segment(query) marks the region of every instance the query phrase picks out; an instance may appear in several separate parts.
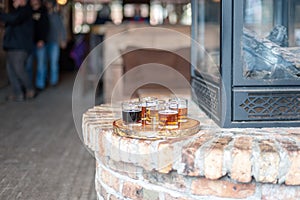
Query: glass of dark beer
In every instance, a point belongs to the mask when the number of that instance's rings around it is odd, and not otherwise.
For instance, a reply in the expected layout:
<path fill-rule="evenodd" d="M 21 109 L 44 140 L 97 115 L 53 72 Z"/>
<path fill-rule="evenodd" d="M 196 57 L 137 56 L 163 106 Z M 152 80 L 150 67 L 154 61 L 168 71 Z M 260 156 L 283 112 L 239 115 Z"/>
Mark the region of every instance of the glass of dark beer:
<path fill-rule="evenodd" d="M 141 121 L 141 115 L 142 109 L 141 111 L 140 103 L 138 102 L 123 102 L 122 105 L 122 119 L 124 124 L 127 125 L 139 125 Z"/>

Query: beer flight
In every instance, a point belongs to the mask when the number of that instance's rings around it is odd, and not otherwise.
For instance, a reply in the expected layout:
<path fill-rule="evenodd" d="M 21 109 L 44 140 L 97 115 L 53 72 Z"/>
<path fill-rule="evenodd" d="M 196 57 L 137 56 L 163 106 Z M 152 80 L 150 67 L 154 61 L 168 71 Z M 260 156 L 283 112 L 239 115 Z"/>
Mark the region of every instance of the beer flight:
<path fill-rule="evenodd" d="M 172 98 L 168 100 L 162 100 L 155 97 L 145 97 L 136 101 L 130 101 L 122 102 L 122 118 L 124 126 L 147 126 L 151 125 L 154 126 L 158 126 L 158 128 L 173 129 L 179 128 L 180 123 L 187 122 L 188 106 L 188 100 L 184 98 Z"/>

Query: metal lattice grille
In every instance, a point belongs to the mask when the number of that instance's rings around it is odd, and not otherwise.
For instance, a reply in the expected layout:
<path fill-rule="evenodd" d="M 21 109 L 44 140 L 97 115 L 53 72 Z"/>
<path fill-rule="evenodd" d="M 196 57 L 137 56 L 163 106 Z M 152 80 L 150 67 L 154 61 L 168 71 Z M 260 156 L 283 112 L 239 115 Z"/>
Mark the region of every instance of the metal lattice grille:
<path fill-rule="evenodd" d="M 198 80 L 193 80 L 192 83 L 193 93 L 194 99 L 200 107 L 204 108 L 205 110 L 214 116 L 218 116 L 219 115 L 218 110 L 218 96 L 219 96 L 217 88 L 215 88 Z"/>
<path fill-rule="evenodd" d="M 248 117 L 249 119 L 253 118 L 258 119 L 286 119 L 290 120 L 291 119 L 300 119 L 300 94 L 293 93 L 265 94 L 249 93 L 248 98 L 244 100 L 242 104 L 238 105 L 245 111 L 248 113 Z"/>

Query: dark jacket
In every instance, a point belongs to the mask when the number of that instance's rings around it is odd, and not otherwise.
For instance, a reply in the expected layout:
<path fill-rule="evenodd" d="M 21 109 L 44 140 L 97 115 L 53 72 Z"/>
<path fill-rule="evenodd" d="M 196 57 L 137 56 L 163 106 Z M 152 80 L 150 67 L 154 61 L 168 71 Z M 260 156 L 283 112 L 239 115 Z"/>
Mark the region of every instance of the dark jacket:
<path fill-rule="evenodd" d="M 49 20 L 49 30 L 48 35 L 47 42 L 52 42 L 60 44 L 60 42 L 66 42 L 66 31 L 62 20 L 60 14 L 56 12 L 52 12 L 51 14 L 50 12 L 48 16 Z"/>
<path fill-rule="evenodd" d="M 48 33 L 49 29 L 49 22 L 47 9 L 43 6 L 37 10 L 33 10 L 32 18 L 34 22 L 34 42 L 36 43 L 41 40 L 45 42 L 47 42 Z"/>
<path fill-rule="evenodd" d="M 3 40 L 3 49 L 6 50 L 20 50 L 31 51 L 33 48 L 33 30 L 32 11 L 31 7 L 27 4 L 26 6 L 20 7 L 10 13 L 0 13 L 0 21 L 4 22 L 5 24 L 5 32 Z"/>

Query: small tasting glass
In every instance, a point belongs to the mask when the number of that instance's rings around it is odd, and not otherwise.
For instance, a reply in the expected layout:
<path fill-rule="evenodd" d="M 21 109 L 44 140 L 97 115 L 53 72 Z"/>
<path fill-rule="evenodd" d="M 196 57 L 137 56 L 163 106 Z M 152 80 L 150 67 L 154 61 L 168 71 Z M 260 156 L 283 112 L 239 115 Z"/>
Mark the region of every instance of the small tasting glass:
<path fill-rule="evenodd" d="M 177 102 L 178 117 L 178 121 L 181 122 L 187 122 L 188 106 L 188 100 L 184 98 L 173 98 L 169 100 L 170 104 L 173 105 L 171 104 L 176 104 Z M 169 108 L 173 110 L 175 108 L 171 108 L 171 107 Z"/>
<path fill-rule="evenodd" d="M 123 102 L 122 105 L 122 119 L 124 124 L 127 125 L 139 125 L 141 120 L 141 111 L 140 103 L 138 102 Z"/>
<path fill-rule="evenodd" d="M 157 101 L 157 98 L 155 97 L 144 97 L 140 99 L 141 115 L 141 121 L 142 125 L 146 125 L 147 123 L 147 101 L 149 102 L 153 102 Z"/>
<path fill-rule="evenodd" d="M 178 106 L 177 102 L 169 102 L 165 109 L 161 110 L 158 112 L 159 122 L 159 128 L 174 129 L 178 128 Z"/>

